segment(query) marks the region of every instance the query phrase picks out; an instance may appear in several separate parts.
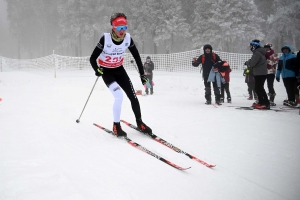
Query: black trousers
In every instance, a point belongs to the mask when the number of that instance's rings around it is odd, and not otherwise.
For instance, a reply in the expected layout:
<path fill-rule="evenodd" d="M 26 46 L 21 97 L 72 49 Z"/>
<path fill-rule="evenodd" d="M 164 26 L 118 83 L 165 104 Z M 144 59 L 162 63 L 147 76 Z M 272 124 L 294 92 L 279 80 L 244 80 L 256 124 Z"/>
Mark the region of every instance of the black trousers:
<path fill-rule="evenodd" d="M 273 95 L 275 94 L 274 86 L 275 74 L 268 74 L 267 77 L 267 85 L 269 93 Z"/>
<path fill-rule="evenodd" d="M 293 102 L 295 101 L 295 97 L 297 84 L 297 79 L 294 77 L 287 77 L 289 78 L 284 78 L 282 79 L 285 87 L 286 89 L 287 95 L 288 97 L 288 101 L 293 101 Z"/>
<path fill-rule="evenodd" d="M 257 75 L 259 76 L 254 76 L 255 80 L 255 91 L 258 97 L 259 103 L 259 104 L 268 106 L 270 105 L 267 94 L 264 88 L 264 84 L 267 78 L 267 75 Z"/>
<path fill-rule="evenodd" d="M 253 98 L 254 95 L 254 98 L 257 98 L 257 95 L 255 91 L 255 82 L 247 82 L 249 97 L 251 97 Z"/>
<path fill-rule="evenodd" d="M 211 82 L 207 82 L 208 78 L 209 77 L 205 78 L 204 78 L 205 94 L 205 96 L 206 100 L 211 101 Z M 220 90 L 217 86 L 217 82 L 215 81 L 216 82 L 212 82 L 214 91 L 215 99 L 216 101 L 220 101 Z"/>
<path fill-rule="evenodd" d="M 227 100 L 229 98 L 231 98 L 231 96 L 229 88 L 229 83 L 225 82 L 227 83 L 221 84 L 221 98 L 225 99 L 224 98 L 224 89 L 225 91 L 227 96 Z"/>
<path fill-rule="evenodd" d="M 103 80 L 107 86 L 107 87 L 114 82 L 117 82 L 126 94 L 129 99 L 130 100 L 132 109 L 137 120 L 141 118 L 141 111 L 139 102 L 137 97 L 136 96 L 135 91 L 132 84 L 130 79 L 127 73 L 123 67 L 123 66 L 120 67 L 112 69 L 108 69 L 106 68 L 103 70 L 104 72 L 102 76 Z"/>

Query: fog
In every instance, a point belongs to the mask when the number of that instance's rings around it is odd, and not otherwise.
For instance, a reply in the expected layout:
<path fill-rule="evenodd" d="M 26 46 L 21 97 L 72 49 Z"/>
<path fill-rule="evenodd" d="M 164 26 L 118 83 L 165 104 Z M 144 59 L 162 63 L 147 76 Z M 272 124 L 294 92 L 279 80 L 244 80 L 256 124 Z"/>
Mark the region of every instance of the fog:
<path fill-rule="evenodd" d="M 191 0 L 187 2 L 183 0 L 173 0 L 165 2 L 158 2 L 150 0 L 141 1 L 125 0 L 104 0 L 100 1 L 96 0 L 77 1 L 57 0 L 48 1 L 44 0 L 28 0 L 18 1 L 0 0 L 0 22 L 1 26 L 0 39 L 0 56 L 5 57 L 22 59 L 43 57 L 55 53 L 61 55 L 82 57 L 89 56 L 98 42 L 102 33 L 111 31 L 110 16 L 117 12 L 124 12 L 128 19 L 128 31 L 132 36 L 140 52 L 146 54 L 167 54 L 193 50 L 201 48 L 205 44 L 210 43 L 216 51 L 239 53 L 250 53 L 248 48 L 250 40 L 259 39 L 263 43 L 273 43 L 275 51 L 279 52 L 282 46 L 287 44 L 292 46 L 293 51 L 298 51 L 300 46 L 300 1 L 294 0 L 266 0 L 262 1 L 256 0 L 221 0 L 203 1 Z"/>

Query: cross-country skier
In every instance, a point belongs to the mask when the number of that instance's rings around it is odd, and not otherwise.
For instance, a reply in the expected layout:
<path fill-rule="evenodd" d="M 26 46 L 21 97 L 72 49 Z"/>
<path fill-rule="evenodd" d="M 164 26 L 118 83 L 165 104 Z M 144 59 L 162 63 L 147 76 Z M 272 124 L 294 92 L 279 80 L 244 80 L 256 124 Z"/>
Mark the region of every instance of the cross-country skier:
<path fill-rule="evenodd" d="M 121 106 L 123 98 L 123 94 L 122 90 L 125 92 L 131 103 L 131 106 L 136 119 L 137 126 L 145 133 L 151 134 L 152 130 L 142 121 L 140 105 L 134 89 L 130 79 L 122 64 L 123 63 L 125 50 L 128 48 L 135 60 L 137 64 L 142 84 L 146 84 L 148 81 L 144 73 L 143 65 L 141 60 L 140 55 L 130 34 L 126 32 L 127 28 L 127 17 L 122 13 L 117 13 L 111 16 L 110 22 L 112 27 L 111 33 L 103 33 L 103 34 L 93 52 L 90 58 L 90 62 L 95 72 L 95 76 L 101 76 L 104 82 L 114 97 L 113 114 L 114 118 L 113 127 L 113 132 L 118 136 L 127 136 L 126 132 L 123 131 L 120 124 Z"/>

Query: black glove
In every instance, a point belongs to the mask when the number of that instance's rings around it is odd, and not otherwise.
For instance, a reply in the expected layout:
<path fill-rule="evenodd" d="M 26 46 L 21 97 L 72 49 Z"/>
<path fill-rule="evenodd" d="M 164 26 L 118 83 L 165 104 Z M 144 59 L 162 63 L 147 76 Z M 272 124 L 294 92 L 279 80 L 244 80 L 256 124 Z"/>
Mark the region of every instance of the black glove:
<path fill-rule="evenodd" d="M 277 82 L 280 82 L 280 78 L 278 77 L 276 77 Z"/>
<path fill-rule="evenodd" d="M 99 77 L 99 76 L 103 75 L 103 69 L 101 68 L 97 68 L 95 71 L 95 75 Z"/>
<path fill-rule="evenodd" d="M 243 64 L 246 65 L 247 65 L 247 61 Z"/>
<path fill-rule="evenodd" d="M 149 81 L 147 77 L 143 74 L 144 75 L 140 75 L 141 81 L 144 86 L 148 81 Z"/>

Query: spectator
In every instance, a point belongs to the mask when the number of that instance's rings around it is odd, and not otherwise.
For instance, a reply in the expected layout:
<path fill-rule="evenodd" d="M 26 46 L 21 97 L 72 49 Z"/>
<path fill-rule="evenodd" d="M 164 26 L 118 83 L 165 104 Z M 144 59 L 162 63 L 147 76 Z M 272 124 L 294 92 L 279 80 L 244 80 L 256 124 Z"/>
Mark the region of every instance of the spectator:
<path fill-rule="evenodd" d="M 297 67 L 296 71 L 298 71 L 297 80 L 297 86 L 295 99 L 297 104 L 300 104 L 299 92 L 300 88 L 300 49 L 297 54 Z"/>
<path fill-rule="evenodd" d="M 276 94 L 274 88 L 274 82 L 275 78 L 276 66 L 278 60 L 275 54 L 274 55 L 274 51 L 272 48 L 273 45 L 268 43 L 263 47 L 266 49 L 266 52 L 265 56 L 267 60 L 267 66 L 268 70 L 267 79 L 267 84 L 269 93 L 268 94 L 270 102 L 270 106 L 276 106 L 276 104 L 274 102 L 274 101 Z"/>
<path fill-rule="evenodd" d="M 150 56 L 147 56 L 146 61 L 144 64 L 144 68 L 145 74 L 149 81 L 150 89 L 150 93 L 152 96 L 153 92 L 153 76 L 154 64 L 151 59 Z M 149 91 L 147 86 L 146 85 L 146 89 L 145 91 L 148 96 Z"/>
<path fill-rule="evenodd" d="M 297 83 L 296 74 L 298 74 L 298 70 L 299 71 L 297 66 L 296 55 L 292 53 L 292 48 L 288 45 L 286 45 L 281 48 L 282 53 L 283 53 L 281 57 L 279 58 L 278 67 L 276 74 L 276 79 L 279 83 L 280 81 L 280 74 L 287 92 L 288 100 L 283 102 L 284 105 L 289 106 L 296 106 L 297 104 L 295 101 L 295 92 Z"/>
<path fill-rule="evenodd" d="M 252 72 L 248 67 L 244 69 L 243 76 L 245 76 L 245 83 L 247 83 L 248 88 L 248 92 L 249 96 L 248 96 L 247 100 L 253 100 L 253 96 L 255 100 L 258 100 L 257 95 L 255 91 L 255 80 Z"/>
<path fill-rule="evenodd" d="M 211 84 L 208 80 L 209 75 L 212 68 L 212 67 L 216 62 L 221 61 L 220 57 L 216 54 L 212 52 L 212 46 L 209 44 L 207 44 L 203 46 L 204 54 L 201 55 L 197 58 L 199 59 L 193 58 L 192 64 L 194 67 L 198 67 L 201 63 L 203 71 L 203 75 L 205 91 L 205 95 L 206 103 L 204 103 L 208 105 L 211 104 Z M 213 86 L 215 97 L 215 101 L 217 104 L 221 104 L 220 101 L 220 90 L 217 86 L 217 82 L 213 82 Z"/>
<path fill-rule="evenodd" d="M 224 90 L 225 90 L 227 97 L 227 103 L 231 103 L 231 96 L 229 87 L 230 77 L 230 72 L 232 71 L 227 61 L 220 61 L 222 62 L 218 62 L 213 66 L 216 67 L 217 67 L 219 72 L 222 76 L 224 78 L 225 82 L 221 84 L 221 93 L 220 102 L 223 103 L 224 103 Z"/>
<path fill-rule="evenodd" d="M 253 72 L 254 77 L 255 81 L 255 91 L 258 97 L 258 102 L 253 103 L 253 107 L 257 109 L 270 109 L 270 103 L 268 99 L 268 97 L 264 88 L 264 84 L 267 78 L 267 64 L 265 56 L 266 52 L 266 50 L 265 49 L 261 47 L 260 41 L 255 39 L 250 44 L 250 49 L 253 53 L 251 59 L 245 62 L 245 65 L 249 66 L 250 70 L 254 71 Z"/>

